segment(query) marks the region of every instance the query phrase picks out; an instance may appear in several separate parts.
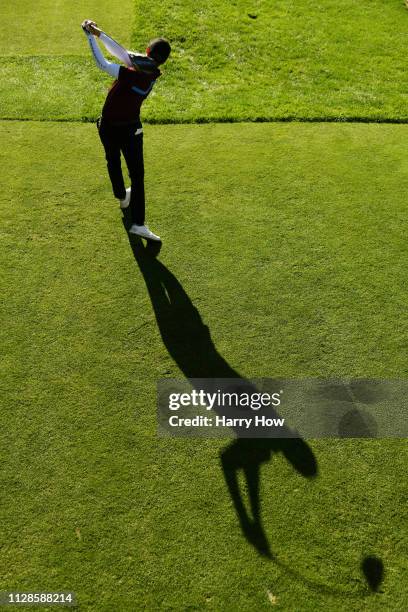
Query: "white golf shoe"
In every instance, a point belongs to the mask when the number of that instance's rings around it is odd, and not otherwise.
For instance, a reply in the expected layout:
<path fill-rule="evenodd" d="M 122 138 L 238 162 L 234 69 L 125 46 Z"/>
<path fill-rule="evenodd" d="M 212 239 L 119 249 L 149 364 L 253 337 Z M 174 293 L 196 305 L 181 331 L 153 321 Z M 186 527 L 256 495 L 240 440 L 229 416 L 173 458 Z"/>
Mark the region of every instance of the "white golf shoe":
<path fill-rule="evenodd" d="M 133 224 L 129 229 L 129 233 L 137 235 L 148 240 L 157 241 L 157 242 L 161 242 L 161 241 L 160 237 L 153 233 L 148 227 L 144 225 L 140 226 L 140 225 Z"/>
<path fill-rule="evenodd" d="M 131 193 L 131 189 L 130 187 L 126 189 L 126 194 L 125 199 L 121 200 L 119 200 L 121 210 L 122 209 L 124 209 L 128 207 L 130 202 Z"/>

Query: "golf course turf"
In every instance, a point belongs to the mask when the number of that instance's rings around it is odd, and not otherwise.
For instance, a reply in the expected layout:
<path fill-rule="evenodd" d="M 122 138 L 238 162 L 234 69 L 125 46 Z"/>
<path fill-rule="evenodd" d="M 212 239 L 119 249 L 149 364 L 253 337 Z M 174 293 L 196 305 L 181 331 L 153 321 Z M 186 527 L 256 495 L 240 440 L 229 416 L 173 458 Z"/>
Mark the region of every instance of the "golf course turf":
<path fill-rule="evenodd" d="M 240 79 L 233 58 L 221 68 L 207 60 L 215 39 L 202 43 L 221 13 L 229 21 L 234 50 L 241 43 L 248 58 L 247 28 L 280 15 L 282 40 L 299 39 L 310 76 L 318 63 L 308 52 L 302 8 L 313 21 L 317 47 L 341 44 L 341 37 L 328 37 L 327 24 L 359 37 L 367 58 L 370 47 L 362 34 L 364 23 L 379 37 L 393 34 L 391 24 L 408 17 L 402 3 L 373 1 L 360 8 L 346 0 L 325 3 L 328 21 L 308 2 L 276 2 L 273 14 L 264 2 L 245 3 L 205 2 L 198 13 L 193 3 L 168 2 L 168 9 L 138 1 L 132 27 L 116 17 L 120 3 L 91 3 L 64 14 L 67 24 L 95 17 L 115 37 L 142 50 L 141 41 L 159 33 L 175 40 L 175 56 L 144 108 L 147 223 L 164 238 L 159 258 L 153 260 L 125 230 L 121 212 L 111 192 L 102 151 L 94 123 L 109 80 L 97 72 L 82 33 L 63 50 L 56 31 L 48 47 L 40 36 L 21 55 L 1 42 L 0 122 L 2 189 L 0 194 L 2 281 L 2 485 L 2 590 L 76 592 L 79 610 L 223 610 L 404 610 L 407 606 L 407 445 L 404 439 L 307 440 L 297 452 L 283 444 L 269 447 L 241 445 L 242 453 L 260 453 L 260 515 L 251 528 L 229 491 L 225 457 L 235 460 L 233 440 L 159 438 L 156 433 L 156 381 L 161 378 L 184 378 L 198 328 L 208 326 L 211 351 L 242 377 L 406 379 L 408 256 L 406 245 L 406 195 L 408 190 L 407 125 L 325 122 L 328 118 L 407 120 L 401 59 L 377 64 L 383 93 L 371 104 L 343 92 L 341 104 L 329 85 L 315 91 L 316 83 L 298 84 L 299 98 L 287 89 L 288 101 L 262 108 L 269 67 L 260 76 L 260 89 L 253 97 L 237 87 L 232 104 L 209 88 L 195 89 L 192 71 L 219 84 Z M 377 590 L 371 589 L 361 565 L 372 556 L 384 567 L 384 578 Z M 160 281 L 171 307 L 165 312 L 149 289 L 149 277 Z M 256 123 L 260 118 L 287 118 L 297 113 L 323 121 Z M 232 124 L 150 125 L 162 122 L 218 120 Z M 316 467 L 304 475 L 296 467 L 296 452 Z M 197 354 L 190 365 L 198 373 L 207 371 L 208 360 Z M 249 517 L 250 498 L 242 471 L 239 479 Z M 52 75 L 59 71 L 67 77 L 58 94 Z M 341 7 L 355 11 L 355 21 L 342 20 Z M 346 60 L 342 79 L 350 81 L 352 59 Z M 265 40 L 266 24 L 248 39 Z M 359 83 L 367 94 L 378 86 L 367 80 Z M 182 43 L 198 64 L 183 60 Z M 53 3 L 42 1 L 44 23 Z M 37 89 L 23 88 L 35 72 Z M 15 98 L 7 88 L 11 81 L 18 90 Z M 355 53 L 357 73 L 364 59 Z M 393 86 L 384 78 L 392 67 Z M 272 46 L 273 62 L 281 63 Z M 281 75 L 281 92 L 288 78 Z"/>

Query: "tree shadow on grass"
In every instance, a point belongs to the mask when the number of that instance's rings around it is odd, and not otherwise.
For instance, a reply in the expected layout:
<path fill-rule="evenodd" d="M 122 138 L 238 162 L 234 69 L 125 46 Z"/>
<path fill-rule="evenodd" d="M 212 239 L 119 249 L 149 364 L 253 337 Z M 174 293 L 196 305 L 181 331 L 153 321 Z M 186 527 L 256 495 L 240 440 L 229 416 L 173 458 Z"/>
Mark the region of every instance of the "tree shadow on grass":
<path fill-rule="evenodd" d="M 222 378 L 243 380 L 239 373 L 233 369 L 219 353 L 212 340 L 208 327 L 203 324 L 200 314 L 177 279 L 157 258 L 160 248 L 160 243 L 149 243 L 145 247 L 140 238 L 129 235 L 129 241 L 135 259 L 143 275 L 152 304 L 161 336 L 167 350 L 187 379 L 206 379 L 211 386 L 211 379 Z M 259 486 L 261 465 L 270 461 L 274 453 L 281 452 L 297 472 L 306 477 L 311 478 L 317 475 L 317 462 L 308 444 L 294 432 L 292 438 L 238 438 L 221 451 L 221 463 L 226 483 L 238 517 L 242 531 L 248 542 L 256 548 L 259 553 L 269 558 L 274 558 L 261 521 L 261 503 Z M 246 479 L 249 501 L 249 509 L 246 508 L 238 480 L 238 473 L 241 469 Z M 248 386 L 255 392 L 255 388 L 248 380 Z M 271 416 L 276 417 L 277 413 L 271 408 Z M 240 434 L 236 427 L 235 433 Z M 292 435 L 287 429 L 286 434 Z"/>

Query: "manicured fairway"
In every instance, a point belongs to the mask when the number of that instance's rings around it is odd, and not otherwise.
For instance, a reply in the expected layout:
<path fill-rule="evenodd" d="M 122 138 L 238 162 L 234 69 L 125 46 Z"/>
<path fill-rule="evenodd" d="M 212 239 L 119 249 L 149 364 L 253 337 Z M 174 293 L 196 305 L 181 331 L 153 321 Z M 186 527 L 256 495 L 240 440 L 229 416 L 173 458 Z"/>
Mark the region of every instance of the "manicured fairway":
<path fill-rule="evenodd" d="M 164 74 L 144 108 L 144 115 L 150 122 L 248 121 L 301 119 L 306 120 L 383 120 L 408 122 L 408 86 L 406 66 L 407 11 L 402 0 L 372 0 L 365 2 L 329 0 L 317 4 L 314 0 L 280 0 L 275 2 L 214 0 L 197 3 L 174 0 L 162 4 L 144 0 L 119 2 L 54 3 L 50 0 L 32 3 L 3 0 L 0 11 L 0 118 L 33 119 L 81 119 L 97 117 L 110 80 L 95 67 L 79 25 L 86 16 L 98 20 L 103 28 L 125 45 L 143 52 L 148 41 L 156 36 L 167 36 L 173 45 L 171 61 L 165 66 Z"/>
<path fill-rule="evenodd" d="M 402 0 L 373 0 L 366 2 L 351 0 L 297 0 L 253 1 L 205 0 L 199 3 L 176 0 L 163 4 L 142 0 L 136 4 L 134 43 L 138 47 L 156 30 L 169 36 L 174 44 L 173 60 L 167 70 L 166 93 L 158 91 L 152 114 L 160 120 L 237 120 L 305 118 L 335 119 L 340 120 L 347 118 L 407 120 L 407 79 L 406 64 L 407 12 Z"/>
<path fill-rule="evenodd" d="M 75 590 L 81 611 L 202 610 L 241 612 L 275 609 L 294 611 L 406 610 L 407 604 L 407 440 L 310 440 L 300 443 L 158 438 L 156 432 L 156 385 L 158 378 L 211 377 L 230 371 L 249 378 L 408 378 L 408 256 L 406 230 L 408 180 L 407 125 L 339 123 L 350 120 L 407 122 L 406 26 L 408 14 L 402 0 L 253 1 L 153 2 L 126 0 L 69 2 L 4 0 L 0 4 L 0 203 L 2 315 L 1 503 L 2 559 L 0 590 Z M 149 226 L 163 237 L 163 249 L 156 259 L 127 235 L 118 206 L 110 191 L 102 152 L 94 123 L 112 79 L 97 70 L 79 25 L 84 18 L 92 18 L 124 45 L 141 51 L 153 36 L 166 35 L 174 46 L 170 63 L 143 108 Z M 250 494 L 241 469 L 238 476 L 244 499 L 243 507 L 231 491 L 231 474 L 245 465 L 253 488 L 260 467 L 259 514 L 250 505 Z M 385 574 L 378 592 L 371 592 L 360 566 L 370 555 L 382 561 Z M 294 119 L 317 123 L 258 123 Z"/>
<path fill-rule="evenodd" d="M 78 3 L 43 0 L 29 3 L 25 0 L 3 0 L 0 5 L 0 118 L 26 118 L 79 119 L 98 115 L 110 81 L 103 78 L 93 63 L 87 42 L 80 25 L 85 18 L 92 18 L 100 23 L 126 47 L 130 46 L 131 34 L 133 30 L 133 0 L 94 1 L 90 0 Z"/>
<path fill-rule="evenodd" d="M 85 18 L 91 18 L 102 23 L 108 18 L 110 31 L 113 36 L 120 36 L 124 44 L 129 44 L 130 35 L 133 29 L 133 0 L 81 0 L 81 2 L 64 2 L 57 0 L 38 0 L 31 2 L 24 0 L 2 0 L 0 7 L 0 27 L 2 35 L 0 39 L 0 56 L 63 56 L 75 54 L 84 54 L 84 38 L 80 25 Z"/>
<path fill-rule="evenodd" d="M 5 461 L 2 474 L 3 586 L 9 589 L 74 589 L 84 611 L 157 609 L 260 610 L 270 608 L 268 590 L 282 610 L 404 610 L 407 601 L 406 562 L 406 441 L 400 440 L 309 441 L 318 465 L 317 479 L 302 478 L 278 452 L 261 469 L 261 517 L 273 559 L 262 558 L 243 534 L 221 470 L 220 453 L 229 441 L 157 439 L 155 432 L 155 382 L 160 377 L 184 377 L 162 342 L 142 271 L 168 281 L 170 272 L 180 283 L 166 324 L 174 339 L 193 332 L 200 319 L 208 326 L 216 351 L 243 376 L 406 377 L 408 257 L 405 226 L 408 179 L 405 126 L 301 124 L 168 126 L 146 126 L 148 223 L 163 236 L 164 245 L 157 264 L 146 265 L 130 247 L 116 202 L 111 197 L 94 125 L 0 122 L 2 181 L 1 204 L 3 324 L 1 342 L 4 349 L 1 440 Z M 359 567 L 365 555 L 377 555 L 384 563 L 386 577 L 379 593 L 370 595 Z"/>

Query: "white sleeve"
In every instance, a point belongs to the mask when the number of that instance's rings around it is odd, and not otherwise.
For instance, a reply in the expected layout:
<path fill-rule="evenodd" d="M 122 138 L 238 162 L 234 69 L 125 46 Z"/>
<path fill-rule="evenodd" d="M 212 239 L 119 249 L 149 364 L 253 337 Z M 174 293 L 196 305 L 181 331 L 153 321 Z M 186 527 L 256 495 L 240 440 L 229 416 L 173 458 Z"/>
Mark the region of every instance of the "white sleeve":
<path fill-rule="evenodd" d="M 119 74 L 120 65 L 108 61 L 103 57 L 102 53 L 97 44 L 94 35 L 87 34 L 88 41 L 96 63 L 98 67 L 102 70 L 106 72 L 114 78 L 117 79 Z"/>
<path fill-rule="evenodd" d="M 132 63 L 130 59 L 129 55 L 126 49 L 125 49 L 118 43 L 110 37 L 103 32 L 99 35 L 99 39 L 104 45 L 107 51 L 125 64 L 129 67 L 132 67 Z"/>

